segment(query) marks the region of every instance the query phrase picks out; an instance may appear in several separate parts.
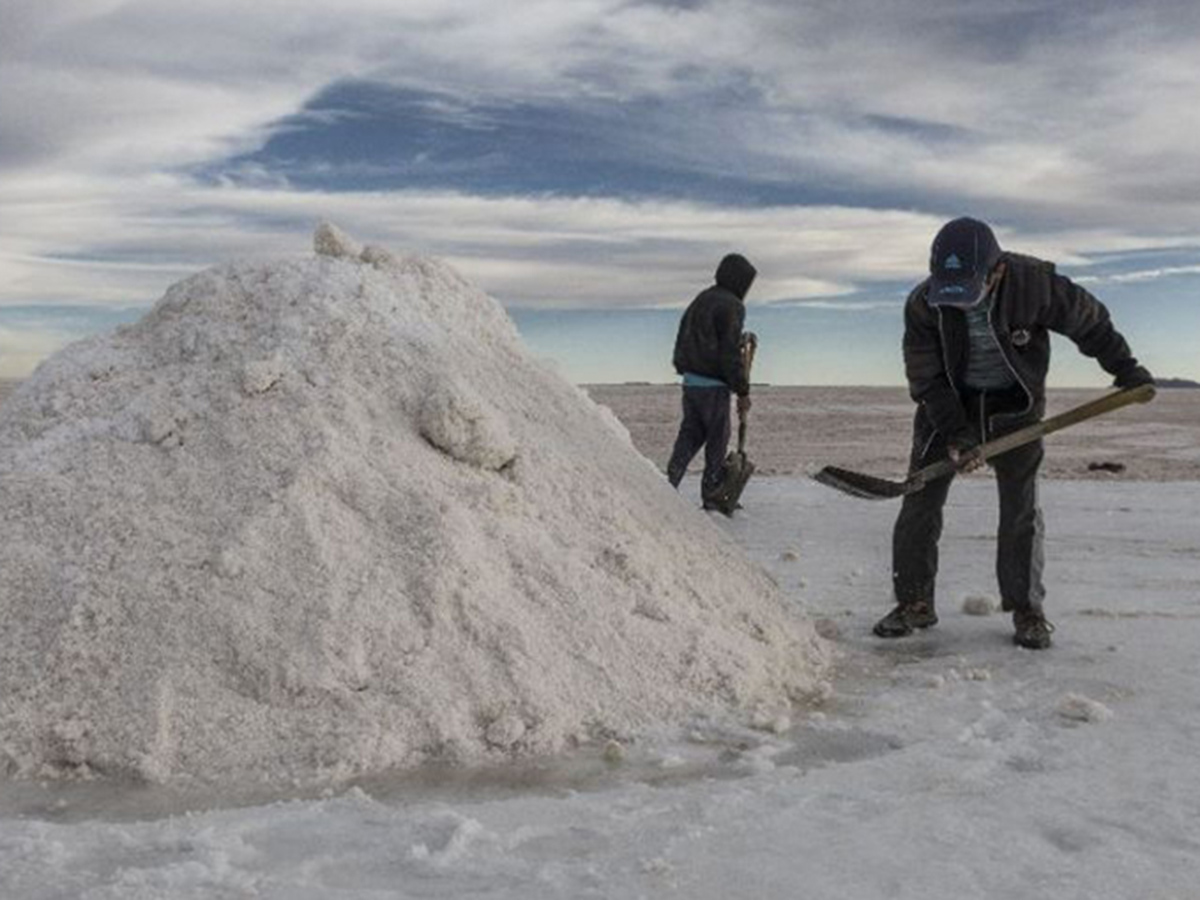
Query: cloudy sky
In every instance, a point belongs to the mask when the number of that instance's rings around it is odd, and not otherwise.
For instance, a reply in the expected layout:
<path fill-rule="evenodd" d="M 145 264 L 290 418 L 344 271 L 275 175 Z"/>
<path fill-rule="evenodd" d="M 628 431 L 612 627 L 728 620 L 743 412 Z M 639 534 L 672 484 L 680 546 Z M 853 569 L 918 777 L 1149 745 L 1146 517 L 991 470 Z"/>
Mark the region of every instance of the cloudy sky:
<path fill-rule="evenodd" d="M 943 220 L 967 213 L 992 221 L 1004 246 L 1050 259 L 1106 301 L 1139 356 L 1158 374 L 1200 378 L 1200 127 L 1200 5 L 1191 0 L 1062 3 L 1049 0 L 787 0 L 514 0 L 508 4 L 478 0 L 240 0 L 3 0 L 0 20 L 0 376 L 19 376 L 64 341 L 135 317 L 182 276 L 228 258 L 305 252 L 314 223 L 327 218 L 363 240 L 446 257 L 509 308 L 533 347 L 580 381 L 666 380 L 677 310 L 705 285 L 722 253 L 740 249 L 760 267 L 748 321 L 762 335 L 761 378 L 791 383 L 899 383 L 900 306 L 909 287 L 923 276 L 931 237 Z M 1057 383 L 1100 385 L 1101 373 L 1064 343 L 1058 350 Z"/>

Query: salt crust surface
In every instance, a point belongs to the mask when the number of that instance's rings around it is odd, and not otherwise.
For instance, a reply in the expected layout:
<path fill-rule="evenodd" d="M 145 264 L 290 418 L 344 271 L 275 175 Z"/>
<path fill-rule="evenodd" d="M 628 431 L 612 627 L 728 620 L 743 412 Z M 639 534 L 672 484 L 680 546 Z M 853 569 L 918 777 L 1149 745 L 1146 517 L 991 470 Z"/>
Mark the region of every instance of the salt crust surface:
<path fill-rule="evenodd" d="M 0 766 L 11 776 L 97 774 L 167 780 L 243 778 L 295 784 L 440 760 L 471 761 L 559 750 L 581 740 L 620 738 L 700 714 L 743 713 L 750 721 L 784 717 L 789 703 L 822 690 L 829 652 L 808 624 L 787 608 L 774 584 L 636 452 L 616 418 L 527 354 L 502 308 L 440 262 L 359 246 L 332 227 L 321 227 L 311 256 L 214 268 L 179 283 L 137 324 L 72 345 L 45 362 L 0 409 Z"/>

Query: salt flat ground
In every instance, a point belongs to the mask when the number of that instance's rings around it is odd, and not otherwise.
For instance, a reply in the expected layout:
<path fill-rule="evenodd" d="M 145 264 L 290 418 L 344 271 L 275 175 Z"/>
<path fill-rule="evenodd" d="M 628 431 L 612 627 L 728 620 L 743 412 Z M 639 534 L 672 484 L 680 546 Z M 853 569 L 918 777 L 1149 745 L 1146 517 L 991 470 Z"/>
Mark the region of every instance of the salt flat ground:
<path fill-rule="evenodd" d="M 761 475 L 811 473 L 830 463 L 889 477 L 901 477 L 907 466 L 913 407 L 905 389 L 889 387 L 828 387 L 756 386 L 747 448 Z M 1089 462 L 1120 462 L 1127 466 L 1121 480 L 1200 481 L 1200 390 L 1161 390 L 1153 403 L 1130 407 L 1055 434 L 1042 473 L 1048 477 L 1113 480 L 1110 474 L 1089 472 Z M 680 391 L 676 385 L 596 385 L 585 388 L 595 401 L 609 407 L 628 428 L 638 450 L 665 469 L 679 423 Z M 1104 394 L 1104 389 L 1060 389 L 1049 392 L 1048 414 L 1056 413 Z M 0 402 L 18 383 L 0 380 Z M 698 457 L 694 469 L 703 465 Z"/>
<path fill-rule="evenodd" d="M 497 770 L 374 779 L 321 796 L 264 797 L 246 785 L 198 795 L 127 785 L 61 786 L 0 782 L 0 898 L 376 898 L 380 897 L 599 898 L 1040 898 L 1200 898 L 1200 768 L 1195 763 L 1200 730 L 1200 481 L 1048 480 L 1043 491 L 1048 533 L 1048 611 L 1057 626 L 1055 647 L 1040 653 L 1013 648 L 1006 616 L 966 616 L 960 607 L 967 596 L 993 597 L 994 488 L 982 479 L 964 479 L 951 493 L 943 551 L 939 626 L 917 637 L 882 643 L 869 635 L 870 624 L 888 607 L 890 525 L 897 506 L 849 499 L 797 475 L 756 477 L 736 518 L 711 517 L 777 578 L 790 604 L 816 618 L 841 650 L 833 696 L 820 709 L 798 712 L 793 727 L 773 735 L 713 722 L 645 738 L 614 766 L 594 751 Z M 1128 431 L 1117 441 L 1132 469 L 1147 449 Z M 1146 434 L 1170 425 L 1195 435 L 1186 420 L 1149 423 Z M 682 488 L 696 496 L 695 477 Z"/>
<path fill-rule="evenodd" d="M 758 386 L 753 391 L 747 450 L 762 474 L 810 473 L 829 463 L 894 478 L 902 477 L 907 467 L 914 405 L 903 388 L 875 387 L 788 387 Z M 1119 462 L 1127 465 L 1122 479 L 1167 481 L 1200 479 L 1200 390 L 1161 389 L 1153 403 L 1128 407 L 1053 435 L 1042 473 L 1052 478 L 1097 478 L 1110 481 L 1112 476 L 1088 472 L 1088 462 Z M 611 408 L 628 428 L 642 453 L 665 468 L 679 424 L 680 389 L 673 385 L 601 385 L 586 388 L 595 401 Z M 1049 392 L 1047 414 L 1054 414 L 1103 395 L 1106 389 L 1058 389 Z"/>

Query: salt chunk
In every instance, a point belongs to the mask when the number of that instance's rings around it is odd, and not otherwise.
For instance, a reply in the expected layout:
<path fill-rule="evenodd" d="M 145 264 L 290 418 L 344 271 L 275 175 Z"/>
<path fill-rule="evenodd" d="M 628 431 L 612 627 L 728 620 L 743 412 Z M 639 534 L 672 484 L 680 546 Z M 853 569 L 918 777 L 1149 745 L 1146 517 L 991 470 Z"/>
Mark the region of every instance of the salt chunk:
<path fill-rule="evenodd" d="M 517 448 L 503 420 L 462 383 L 452 380 L 430 389 L 420 411 L 419 426 L 421 434 L 432 444 L 454 458 L 483 469 L 498 470 L 512 462 L 517 453 Z"/>
<path fill-rule="evenodd" d="M 1103 703 L 1073 692 L 1063 696 L 1056 709 L 1059 716 L 1072 721 L 1093 723 L 1107 721 L 1113 717 L 1113 711 Z"/>
<path fill-rule="evenodd" d="M 372 245 L 368 245 L 362 250 L 360 257 L 362 261 L 378 269 L 398 269 L 400 264 L 398 257 L 386 249 Z"/>
<path fill-rule="evenodd" d="M 751 720 L 752 727 L 758 730 L 769 732 L 773 734 L 782 734 L 788 731 L 792 726 L 791 717 L 786 709 L 764 706 L 756 710 Z"/>
<path fill-rule="evenodd" d="M 217 555 L 215 562 L 215 568 L 218 574 L 226 578 L 236 578 L 243 574 L 245 564 L 240 554 L 234 548 L 226 548 Z"/>
<path fill-rule="evenodd" d="M 508 713 L 500 716 L 489 724 L 486 730 L 485 739 L 489 745 L 500 748 L 508 748 L 517 743 L 525 734 L 527 727 L 523 719 L 514 713 Z"/>
<path fill-rule="evenodd" d="M 634 606 L 633 613 L 654 621 L 664 623 L 671 621 L 670 612 L 659 597 L 649 594 L 638 596 Z"/>
<path fill-rule="evenodd" d="M 841 630 L 839 625 L 835 620 L 828 618 L 822 618 L 814 621 L 814 626 L 817 632 L 820 636 L 829 640 L 838 640 L 841 636 Z"/>
<path fill-rule="evenodd" d="M 177 423 L 175 417 L 167 410 L 159 408 L 150 411 L 142 421 L 142 436 L 147 443 L 162 444 L 175 434 Z"/>
<path fill-rule="evenodd" d="M 252 361 L 244 367 L 241 376 L 241 389 L 248 397 L 264 393 L 272 388 L 285 376 L 285 363 L 277 354 L 265 359 Z"/>
<path fill-rule="evenodd" d="M 358 259 L 363 252 L 361 247 L 344 232 L 329 222 L 321 222 L 314 233 L 314 250 L 319 255 L 336 258 Z"/>
<path fill-rule="evenodd" d="M 965 615 L 976 616 L 987 616 L 992 614 L 995 610 L 996 606 L 992 600 L 986 596 L 974 595 L 965 598 L 962 605 L 962 611 Z"/>

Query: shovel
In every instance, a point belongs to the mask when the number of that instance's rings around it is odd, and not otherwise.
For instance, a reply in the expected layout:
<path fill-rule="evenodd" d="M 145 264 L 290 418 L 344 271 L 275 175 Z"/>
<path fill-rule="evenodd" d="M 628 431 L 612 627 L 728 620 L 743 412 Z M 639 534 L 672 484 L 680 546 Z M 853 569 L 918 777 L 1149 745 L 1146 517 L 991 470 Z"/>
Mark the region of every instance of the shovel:
<path fill-rule="evenodd" d="M 1051 433 L 1131 404 L 1149 402 L 1155 395 L 1155 388 L 1151 383 L 1112 392 L 1104 396 L 983 444 L 976 448 L 976 453 L 983 461 L 1036 440 Z M 949 460 L 943 460 L 913 472 L 904 481 L 893 481 L 835 467 L 827 466 L 812 476 L 816 481 L 855 497 L 878 500 L 895 498 L 920 491 L 933 481 L 947 476 L 956 471 L 958 466 Z"/>
<path fill-rule="evenodd" d="M 738 501 L 747 483 L 755 470 L 755 465 L 748 457 L 745 451 L 747 431 L 747 415 L 739 413 L 737 449 L 728 454 L 724 464 L 722 482 L 704 498 L 706 508 L 714 508 L 730 517 L 738 506 Z M 757 344 L 757 336 L 752 332 L 747 332 L 742 335 L 740 350 L 748 382 Z"/>

